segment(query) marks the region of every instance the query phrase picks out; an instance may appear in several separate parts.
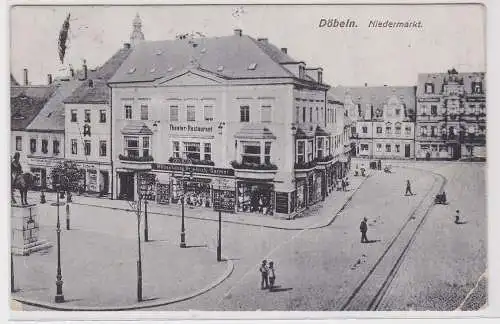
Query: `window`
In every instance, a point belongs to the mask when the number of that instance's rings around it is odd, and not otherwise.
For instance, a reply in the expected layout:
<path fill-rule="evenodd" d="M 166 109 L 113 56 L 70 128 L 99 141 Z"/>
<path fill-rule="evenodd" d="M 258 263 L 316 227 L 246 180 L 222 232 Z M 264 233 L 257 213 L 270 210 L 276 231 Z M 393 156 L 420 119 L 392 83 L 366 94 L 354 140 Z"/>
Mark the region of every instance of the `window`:
<path fill-rule="evenodd" d="M 71 139 L 71 154 L 75 155 L 78 154 L 78 150 L 77 141 L 76 139 Z"/>
<path fill-rule="evenodd" d="M 380 152 L 382 147 L 382 146 L 379 142 L 378 144 L 377 142 L 376 147 L 377 152 Z"/>
<path fill-rule="evenodd" d="M 400 123 L 396 123 L 395 126 L 395 133 L 396 135 L 400 135 L 401 133 L 401 125 Z"/>
<path fill-rule="evenodd" d="M 420 135 L 423 136 L 427 136 L 427 126 L 421 126 L 420 129 Z"/>
<path fill-rule="evenodd" d="M 377 134 L 381 134 L 382 132 L 382 127 L 378 126 L 377 126 L 376 130 Z"/>
<path fill-rule="evenodd" d="M 72 109 L 71 112 L 71 122 L 77 122 L 77 111 L 76 109 Z"/>
<path fill-rule="evenodd" d="M 435 126 L 431 126 L 431 136 L 433 137 L 437 136 L 437 127 Z"/>
<path fill-rule="evenodd" d="M 262 105 L 261 108 L 261 122 L 271 122 L 271 114 L 272 110 L 271 105 Z"/>
<path fill-rule="evenodd" d="M 128 104 L 124 106 L 125 112 L 125 119 L 132 119 L 132 106 Z"/>
<path fill-rule="evenodd" d="M 478 94 L 482 93 L 482 83 L 480 82 L 473 82 L 472 85 L 472 90 L 474 94 Z"/>
<path fill-rule="evenodd" d="M 84 143 L 84 153 L 87 157 L 88 156 L 91 154 L 91 144 L 90 140 L 85 140 Z"/>
<path fill-rule="evenodd" d="M 368 151 L 369 149 L 369 148 L 368 144 L 362 144 L 360 145 L 361 151 Z"/>
<path fill-rule="evenodd" d="M 316 107 L 316 122 L 319 122 L 320 118 L 319 117 L 319 109 L 320 108 Z"/>
<path fill-rule="evenodd" d="M 184 142 L 184 153 L 183 151 L 184 158 L 194 160 L 200 160 L 200 143 L 192 142 Z"/>
<path fill-rule="evenodd" d="M 99 143 L 99 154 L 102 158 L 103 157 L 107 155 L 107 142 L 105 140 L 101 140 Z"/>
<path fill-rule="evenodd" d="M 299 123 L 300 119 L 300 107 L 296 107 L 296 122 Z"/>
<path fill-rule="evenodd" d="M 302 120 L 304 124 L 306 121 L 306 107 L 303 107 L 302 112 L 303 119 L 302 117 Z"/>
<path fill-rule="evenodd" d="M 400 151 L 400 145 L 399 144 L 395 144 L 395 150 L 398 154 Z"/>
<path fill-rule="evenodd" d="M 204 146 L 204 160 L 207 161 L 211 161 L 211 143 L 205 143 Z"/>
<path fill-rule="evenodd" d="M 85 109 L 84 112 L 84 122 L 85 122 L 89 123 L 90 121 L 90 116 L 91 114 L 90 109 Z"/>
<path fill-rule="evenodd" d="M 57 140 L 53 140 L 53 153 L 54 155 L 58 155 L 60 152 L 60 142 Z"/>
<path fill-rule="evenodd" d="M 324 145 L 324 138 L 322 137 L 318 137 L 316 142 L 317 144 L 317 158 L 321 158 L 323 157 Z"/>
<path fill-rule="evenodd" d="M 429 149 L 429 145 L 427 144 L 421 144 L 420 147 L 421 150 L 428 150 Z"/>
<path fill-rule="evenodd" d="M 20 136 L 16 136 L 15 141 L 16 152 L 17 151 L 22 151 L 22 137 Z"/>
<path fill-rule="evenodd" d="M 304 163 L 305 161 L 305 141 L 300 140 L 302 141 L 297 141 L 297 145 L 296 162 L 299 163 Z"/>
<path fill-rule="evenodd" d="M 172 153 L 173 151 L 173 157 L 178 158 L 180 157 L 180 145 L 178 141 L 174 141 L 172 142 L 173 146 Z"/>
<path fill-rule="evenodd" d="M 42 153 L 47 154 L 48 152 L 48 140 L 46 139 L 42 139 L 41 144 L 42 142 L 42 147 L 41 149 Z"/>
<path fill-rule="evenodd" d="M 401 110 L 402 109 L 396 108 L 395 111 L 396 116 L 400 116 Z"/>
<path fill-rule="evenodd" d="M 213 106 L 211 105 L 205 105 L 204 108 L 204 120 L 207 121 L 213 121 Z"/>
<path fill-rule="evenodd" d="M 313 140 L 309 140 L 308 142 L 307 151 L 307 162 L 309 162 L 313 160 Z"/>
<path fill-rule="evenodd" d="M 242 143 L 243 147 L 242 162 L 245 163 L 251 163 L 260 164 L 261 161 L 260 156 L 261 150 L 260 143 L 258 142 L 244 142 Z"/>
<path fill-rule="evenodd" d="M 437 114 L 437 105 L 431 105 L 431 115 L 436 116 Z"/>
<path fill-rule="evenodd" d="M 405 135 L 411 135 L 411 126 L 406 126 L 405 129 Z"/>
<path fill-rule="evenodd" d="M 176 122 L 179 121 L 179 107 L 176 105 L 171 105 L 170 108 L 170 121 Z"/>
<path fill-rule="evenodd" d="M 309 122 L 312 123 L 313 121 L 313 109 L 311 106 L 309 109 Z"/>
<path fill-rule="evenodd" d="M 35 139 L 30 139 L 30 151 L 31 153 L 35 153 L 37 150 L 37 140 Z"/>
<path fill-rule="evenodd" d="M 368 132 L 368 127 L 367 126 L 363 126 L 362 129 L 362 133 L 367 134 Z"/>
<path fill-rule="evenodd" d="M 187 115 L 187 121 L 195 121 L 196 119 L 196 110 L 195 106 L 191 105 L 189 105 L 186 107 Z"/>
<path fill-rule="evenodd" d="M 142 138 L 143 142 L 143 157 L 146 157 L 150 155 L 150 138 L 148 137 L 144 137 Z"/>
<path fill-rule="evenodd" d="M 249 106 L 247 105 L 243 105 L 245 106 L 240 106 L 240 122 L 248 122 L 250 121 L 249 114 Z"/>
<path fill-rule="evenodd" d="M 270 157 L 271 159 L 271 142 L 265 142 L 264 157 L 264 163 L 266 164 L 270 164 L 271 162 Z"/>
<path fill-rule="evenodd" d="M 135 158 L 139 157 L 139 137 L 125 136 L 125 154 L 126 156 L 131 158 Z"/>
<path fill-rule="evenodd" d="M 426 83 L 425 86 L 425 92 L 426 94 L 430 94 L 434 93 L 434 85 L 431 83 Z"/>
<path fill-rule="evenodd" d="M 426 115 L 427 113 L 427 106 L 425 105 L 421 105 L 421 113 L 422 115 Z"/>
<path fill-rule="evenodd" d="M 391 152 L 391 144 L 386 144 L 385 148 L 386 152 Z"/>
<path fill-rule="evenodd" d="M 100 110 L 100 123 L 106 123 L 106 110 Z"/>
<path fill-rule="evenodd" d="M 141 107 L 141 120 L 147 120 L 149 119 L 148 110 L 148 105 L 144 104 L 142 104 Z"/>
<path fill-rule="evenodd" d="M 392 128 L 390 123 L 386 124 L 386 134 L 389 134 L 389 136 L 392 132 Z"/>

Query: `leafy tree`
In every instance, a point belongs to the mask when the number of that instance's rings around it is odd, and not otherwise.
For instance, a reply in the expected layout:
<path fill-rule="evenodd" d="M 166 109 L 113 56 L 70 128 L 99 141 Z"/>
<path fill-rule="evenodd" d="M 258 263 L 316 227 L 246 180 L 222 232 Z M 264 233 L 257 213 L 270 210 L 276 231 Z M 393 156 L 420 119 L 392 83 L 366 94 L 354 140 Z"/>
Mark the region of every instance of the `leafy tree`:
<path fill-rule="evenodd" d="M 84 178 L 84 170 L 78 168 L 76 163 L 71 161 L 64 161 L 52 169 L 51 173 L 51 177 L 53 186 L 60 185 L 60 191 L 66 192 L 68 193 L 72 191 L 75 192 L 79 190 L 81 186 L 81 182 Z"/>

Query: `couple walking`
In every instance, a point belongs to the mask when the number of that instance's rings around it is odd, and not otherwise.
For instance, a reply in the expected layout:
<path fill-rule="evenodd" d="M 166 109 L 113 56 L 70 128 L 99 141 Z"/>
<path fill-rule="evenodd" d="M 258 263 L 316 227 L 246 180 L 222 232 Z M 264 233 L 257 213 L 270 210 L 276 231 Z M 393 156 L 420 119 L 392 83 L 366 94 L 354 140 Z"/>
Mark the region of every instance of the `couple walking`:
<path fill-rule="evenodd" d="M 275 280 L 275 270 L 273 261 L 269 261 L 269 265 L 266 260 L 263 260 L 259 270 L 261 274 L 261 289 L 268 289 L 272 290 L 274 286 Z"/>

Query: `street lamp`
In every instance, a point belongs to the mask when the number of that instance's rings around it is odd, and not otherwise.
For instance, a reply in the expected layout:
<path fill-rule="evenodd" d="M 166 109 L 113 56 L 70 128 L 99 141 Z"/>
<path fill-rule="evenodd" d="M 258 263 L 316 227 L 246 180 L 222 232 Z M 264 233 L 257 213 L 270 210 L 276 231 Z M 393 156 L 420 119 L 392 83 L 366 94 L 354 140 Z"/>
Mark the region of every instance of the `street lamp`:
<path fill-rule="evenodd" d="M 139 302 L 142 301 L 142 274 L 141 249 L 140 228 L 140 224 L 141 202 L 141 196 L 139 193 L 139 199 L 136 207 L 137 221 L 138 246 L 138 251 L 137 272 L 137 298 Z"/>
<path fill-rule="evenodd" d="M 60 243 L 60 237 L 61 231 L 60 227 L 59 206 L 59 194 L 60 182 L 61 178 L 59 174 L 59 182 L 56 186 L 57 192 L 57 227 L 56 231 L 57 235 L 57 264 L 56 287 L 56 291 L 55 302 L 60 303 L 64 302 L 64 297 L 62 288 L 63 288 L 62 274 L 61 270 L 61 266 Z"/>
<path fill-rule="evenodd" d="M 181 238 L 180 247 L 182 248 L 186 248 L 185 235 L 185 198 L 186 190 L 185 186 L 186 182 L 185 177 L 185 172 L 183 169 L 182 176 L 182 187 L 181 208 Z M 192 179 L 192 171 L 189 176 L 189 179 Z"/>

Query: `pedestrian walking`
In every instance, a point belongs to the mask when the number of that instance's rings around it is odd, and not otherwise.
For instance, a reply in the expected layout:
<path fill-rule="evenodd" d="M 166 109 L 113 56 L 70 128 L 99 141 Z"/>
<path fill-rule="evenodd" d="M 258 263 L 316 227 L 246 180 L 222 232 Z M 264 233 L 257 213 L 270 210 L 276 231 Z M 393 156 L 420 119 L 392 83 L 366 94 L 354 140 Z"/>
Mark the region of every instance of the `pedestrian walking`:
<path fill-rule="evenodd" d="M 360 226 L 361 238 L 361 243 L 367 243 L 369 242 L 366 235 L 367 231 L 367 222 L 366 224 L 367 219 L 365 216 L 361 222 Z"/>
<path fill-rule="evenodd" d="M 265 260 L 263 260 L 259 270 L 261 274 L 261 289 L 266 289 L 269 287 L 268 274 L 268 270 L 267 261 Z"/>
<path fill-rule="evenodd" d="M 382 163 L 380 159 L 378 161 L 378 170 L 381 170 L 382 168 Z"/>
<path fill-rule="evenodd" d="M 455 224 L 459 224 L 460 220 L 460 211 L 458 210 L 456 210 L 455 219 Z"/>
<path fill-rule="evenodd" d="M 275 279 L 276 277 L 275 272 L 274 263 L 275 262 L 271 261 L 269 263 L 268 272 L 269 284 L 269 288 L 271 291 L 274 287 Z"/>
<path fill-rule="evenodd" d="M 413 195 L 412 191 L 411 190 L 411 185 L 410 180 L 407 180 L 406 187 L 406 189 L 405 196 L 409 195 Z"/>
<path fill-rule="evenodd" d="M 344 177 L 341 181 L 342 185 L 342 190 L 345 191 L 346 191 L 346 181 Z"/>

